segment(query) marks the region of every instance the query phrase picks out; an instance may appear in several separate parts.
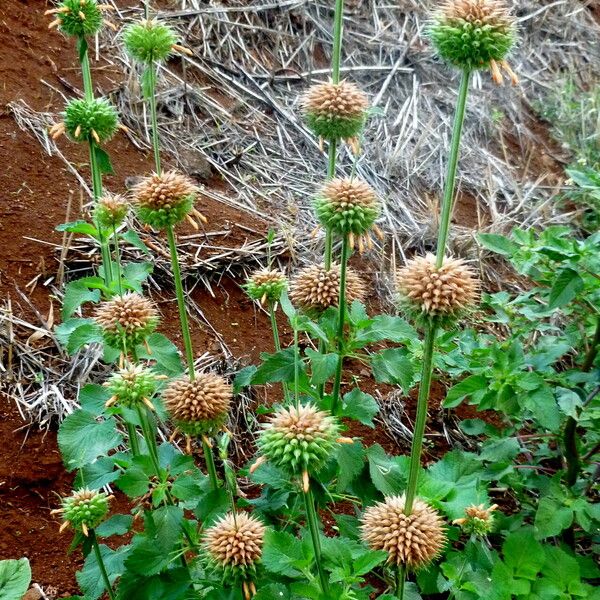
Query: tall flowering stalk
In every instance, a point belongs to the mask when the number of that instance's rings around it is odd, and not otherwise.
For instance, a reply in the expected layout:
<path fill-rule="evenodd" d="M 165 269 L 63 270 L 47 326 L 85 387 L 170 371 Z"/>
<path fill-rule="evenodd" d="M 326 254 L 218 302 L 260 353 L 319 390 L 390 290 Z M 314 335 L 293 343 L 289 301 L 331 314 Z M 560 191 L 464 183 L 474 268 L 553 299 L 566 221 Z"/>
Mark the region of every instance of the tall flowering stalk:
<path fill-rule="evenodd" d="M 436 335 L 441 327 L 456 320 L 464 310 L 476 302 L 478 285 L 471 271 L 462 261 L 445 258 L 454 198 L 458 160 L 471 74 L 477 69 L 490 69 L 494 83 L 501 84 L 503 80 L 501 68 L 507 73 L 514 84 L 519 81 L 505 59 L 516 40 L 516 28 L 507 6 L 502 0 L 446 0 L 433 18 L 429 26 L 429 36 L 439 56 L 462 72 L 455 114 L 441 213 L 436 255 L 412 260 L 397 275 L 398 288 L 405 304 L 424 324 L 423 358 L 406 494 L 403 503 L 404 516 L 410 517 L 420 501 L 416 499 L 417 486 L 427 414 L 427 409 L 433 372 L 433 357 Z M 405 560 L 399 562 L 398 597 L 403 598 L 406 570 L 414 566 Z"/>

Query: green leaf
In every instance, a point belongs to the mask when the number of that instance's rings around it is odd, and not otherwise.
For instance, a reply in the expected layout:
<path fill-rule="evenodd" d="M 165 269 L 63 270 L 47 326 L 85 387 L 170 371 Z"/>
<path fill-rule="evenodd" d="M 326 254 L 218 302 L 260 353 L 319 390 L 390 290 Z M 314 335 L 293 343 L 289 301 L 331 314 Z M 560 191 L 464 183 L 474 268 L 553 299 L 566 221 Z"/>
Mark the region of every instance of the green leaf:
<path fill-rule="evenodd" d="M 212 490 L 206 494 L 198 504 L 195 510 L 195 516 L 205 524 L 210 524 L 229 510 L 229 497 L 227 491 L 221 487 L 216 490 Z"/>
<path fill-rule="evenodd" d="M 352 567 L 354 574 L 359 576 L 367 574 L 387 559 L 388 555 L 386 551 L 370 551 L 363 554 L 353 561 Z"/>
<path fill-rule="evenodd" d="M 489 382 L 486 376 L 480 375 L 472 375 L 467 377 L 452 387 L 448 392 L 444 401 L 444 408 L 453 408 L 459 405 L 464 398 L 473 394 L 476 392 L 485 391 L 488 389 Z"/>
<path fill-rule="evenodd" d="M 142 285 L 153 271 L 153 265 L 148 262 L 136 263 L 130 262 L 125 265 L 123 269 L 123 276 L 126 281 L 127 287 L 141 294 L 143 293 Z"/>
<path fill-rule="evenodd" d="M 93 147 L 95 155 L 97 164 L 100 171 L 103 174 L 111 175 L 114 174 L 114 170 L 112 166 L 110 158 L 107 152 L 95 144 Z"/>
<path fill-rule="evenodd" d="M 415 329 L 406 321 L 400 317 L 388 315 L 378 315 L 373 318 L 371 324 L 367 327 L 359 331 L 356 337 L 356 342 L 367 343 L 371 343 L 384 340 L 389 340 L 396 343 L 404 343 L 418 339 L 418 335 Z"/>
<path fill-rule="evenodd" d="M 150 485 L 150 479 L 147 473 L 138 465 L 132 465 L 117 479 L 116 484 L 125 494 L 131 498 L 137 498 L 142 496 L 148 492 Z"/>
<path fill-rule="evenodd" d="M 183 474 L 176 478 L 172 485 L 171 492 L 175 498 L 185 502 L 195 500 L 202 495 L 202 490 L 198 477 L 190 474 Z"/>
<path fill-rule="evenodd" d="M 404 489 L 406 484 L 408 473 L 408 457 L 389 457 L 378 443 L 365 450 L 368 461 L 371 479 L 376 488 L 383 494 L 387 496 L 400 494 Z M 404 459 L 405 468 L 400 467 L 400 459 Z"/>
<path fill-rule="evenodd" d="M 165 336 L 159 333 L 153 333 L 147 338 L 147 342 L 150 349 L 150 354 L 145 346 L 138 346 L 137 350 L 139 357 L 156 362 L 156 368 L 169 374 L 178 374 L 183 372 L 183 366 L 179 352 L 176 346 Z"/>
<path fill-rule="evenodd" d="M 375 399 L 369 394 L 362 392 L 359 388 L 355 388 L 351 392 L 347 393 L 343 396 L 343 400 L 340 415 L 354 419 L 370 427 L 374 427 L 373 420 L 374 416 L 379 412 L 379 406 Z"/>
<path fill-rule="evenodd" d="M 346 490 L 352 482 L 361 472 L 363 468 L 365 459 L 365 452 L 360 442 L 355 441 L 355 444 L 340 444 L 337 451 L 336 458 L 336 462 L 339 469 L 338 474 L 337 489 L 340 493 Z"/>
<path fill-rule="evenodd" d="M 290 577 L 295 577 L 301 575 L 300 568 L 302 568 L 307 561 L 303 558 L 302 544 L 300 540 L 287 532 L 268 529 L 265 534 L 262 561 L 265 567 L 269 572 Z"/>
<path fill-rule="evenodd" d="M 292 596 L 288 586 L 277 583 L 273 583 L 265 586 L 260 586 L 253 600 L 292 600 Z"/>
<path fill-rule="evenodd" d="M 281 294 L 280 302 L 282 309 L 288 318 L 289 322 L 293 325 L 296 319 L 297 315 L 297 311 L 293 306 L 286 291 Z"/>
<path fill-rule="evenodd" d="M 77 233 L 87 235 L 95 239 L 99 238 L 98 237 L 98 231 L 94 225 L 83 220 L 79 220 L 75 221 L 61 224 L 55 227 L 56 231 L 62 232 Z"/>
<path fill-rule="evenodd" d="M 94 552 L 90 552 L 87 556 L 82 571 L 76 573 L 76 577 L 79 584 L 85 595 L 85 600 L 97 600 L 106 589 L 102 575 Z M 104 544 L 99 544 L 100 552 L 111 584 L 124 572 L 124 565 L 125 559 L 129 550 L 129 546 L 123 546 L 114 551 Z"/>
<path fill-rule="evenodd" d="M 252 380 L 254 385 L 274 382 L 291 381 L 294 379 L 295 353 L 293 348 L 289 348 L 272 354 L 265 353 L 261 353 L 261 358 L 263 362 L 258 368 Z M 304 363 L 301 363 L 299 368 L 304 369 Z"/>
<path fill-rule="evenodd" d="M 31 579 L 31 570 L 28 559 L 23 558 L 17 560 L 13 559 L 0 561 L 0 600 L 18 600 L 27 592 Z"/>
<path fill-rule="evenodd" d="M 399 385 L 406 391 L 412 387 L 414 380 L 414 371 L 411 360 L 406 355 L 406 351 L 402 348 L 390 348 L 382 351 L 372 356 L 371 361 L 373 376 L 378 383 L 387 383 L 395 385 Z"/>
<path fill-rule="evenodd" d="M 76 479 L 75 487 L 88 487 L 91 489 L 99 489 L 115 481 L 121 475 L 120 471 L 116 470 L 115 471 L 113 457 L 101 457 L 94 462 L 83 467 L 79 472 Z"/>
<path fill-rule="evenodd" d="M 554 498 L 545 497 L 540 499 L 538 505 L 534 523 L 535 538 L 539 540 L 558 535 L 572 524 L 573 520 L 573 513 L 572 509 L 564 505 L 559 501 Z"/>
<path fill-rule="evenodd" d="M 258 368 L 254 365 L 250 365 L 243 368 L 236 373 L 233 384 L 234 393 L 237 394 L 243 389 L 251 385 L 254 376 Z"/>
<path fill-rule="evenodd" d="M 120 235 L 121 239 L 138 249 L 146 255 L 151 256 L 151 252 L 150 251 L 141 239 L 139 235 L 134 229 L 129 229 Z"/>
<path fill-rule="evenodd" d="M 115 514 L 98 526 L 95 530 L 97 537 L 110 537 L 114 535 L 120 536 L 126 534 L 131 528 L 133 521 L 133 516 L 124 514 Z"/>
<path fill-rule="evenodd" d="M 534 537 L 533 531 L 529 528 L 522 528 L 510 534 L 505 541 L 502 548 L 505 563 L 513 572 L 518 577 L 535 580 L 545 560 L 545 555 L 543 547 Z"/>
<path fill-rule="evenodd" d="M 89 412 L 79 409 L 67 417 L 61 425 L 58 434 L 58 442 L 65 465 L 68 470 L 85 467 L 89 463 L 101 456 L 106 456 L 109 452 L 124 441 L 117 429 L 117 423 L 113 416 L 98 420 L 95 415 Z"/>
<path fill-rule="evenodd" d="M 566 388 L 558 387 L 554 390 L 556 391 L 558 405 L 563 413 L 564 414 L 578 420 L 579 418 L 579 409 L 583 406 L 583 402 L 580 396 L 575 392 Z"/>
<path fill-rule="evenodd" d="M 98 384 L 87 384 L 79 392 L 78 400 L 81 408 L 97 416 L 99 416 L 103 414 L 105 410 L 105 404 L 111 395 L 107 388 Z"/>
<path fill-rule="evenodd" d="M 501 255 L 509 257 L 515 254 L 519 250 L 519 246 L 506 237 L 501 235 L 493 234 L 480 233 L 477 237 L 479 241 L 485 248 Z"/>
<path fill-rule="evenodd" d="M 309 348 L 305 351 L 307 356 L 310 360 L 312 374 L 311 375 L 311 382 L 315 385 L 323 384 L 335 374 L 339 361 L 339 355 L 335 353 L 322 354 Z"/>
<path fill-rule="evenodd" d="M 574 270 L 570 268 L 565 268 L 560 271 L 550 291 L 548 302 L 548 309 L 554 309 L 564 306 L 573 300 L 584 287 L 584 282 L 580 275 Z"/>

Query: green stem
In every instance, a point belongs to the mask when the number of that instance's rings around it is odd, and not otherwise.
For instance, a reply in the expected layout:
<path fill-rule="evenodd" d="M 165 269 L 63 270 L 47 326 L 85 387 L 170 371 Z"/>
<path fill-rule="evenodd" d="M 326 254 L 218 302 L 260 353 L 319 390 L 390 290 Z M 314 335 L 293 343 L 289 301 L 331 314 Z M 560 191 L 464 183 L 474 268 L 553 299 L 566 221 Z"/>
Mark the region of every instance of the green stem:
<path fill-rule="evenodd" d="M 431 320 L 426 327 L 424 343 L 423 359 L 417 404 L 417 412 L 410 455 L 409 472 L 405 504 L 405 514 L 411 514 L 416 493 L 425 428 L 427 416 L 427 409 L 433 370 L 433 361 L 434 343 L 438 326 L 435 320 Z"/>
<path fill-rule="evenodd" d="M 406 573 L 406 568 L 404 564 L 396 567 L 396 593 L 397 597 L 403 600 L 404 596 L 405 589 Z"/>
<path fill-rule="evenodd" d="M 219 482 L 218 478 L 213 454 L 212 449 L 207 439 L 202 435 L 202 441 L 203 451 L 205 459 L 207 470 L 212 490 L 217 490 L 219 487 Z"/>
<path fill-rule="evenodd" d="M 313 495 L 311 490 L 309 489 L 304 495 L 306 513 L 315 555 L 315 560 L 317 567 L 321 584 L 322 591 L 325 596 L 329 597 L 329 588 L 327 576 L 324 570 L 322 560 L 322 553 L 319 533 L 318 522 Z"/>
<path fill-rule="evenodd" d="M 107 591 L 110 600 L 114 600 L 115 597 L 101 553 L 96 536 L 94 529 L 90 529 L 88 533 L 94 550 L 95 555 L 103 581 Z"/>
<path fill-rule="evenodd" d="M 159 176 L 161 173 L 160 145 L 158 129 L 156 98 L 156 80 L 157 74 L 156 67 L 156 63 L 152 62 L 148 67 L 149 79 L 149 86 L 151 90 L 150 96 L 148 100 L 151 116 L 152 140 L 156 172 Z"/>
<path fill-rule="evenodd" d="M 299 396 L 299 366 L 300 362 L 299 347 L 299 335 L 297 326 L 294 321 L 293 333 L 294 331 L 294 398 L 296 407 L 298 410 L 300 405 Z"/>
<path fill-rule="evenodd" d="M 281 345 L 277 322 L 275 312 L 275 303 L 269 300 L 269 313 L 274 342 L 275 351 L 280 352 L 281 350 Z M 282 386 L 284 398 L 287 404 L 289 401 L 289 390 L 288 386 L 286 382 L 282 382 Z"/>
<path fill-rule="evenodd" d="M 128 433 L 129 441 L 132 453 L 134 457 L 140 455 L 139 443 L 137 435 L 137 430 L 134 424 L 127 422 L 126 425 Z"/>
<path fill-rule="evenodd" d="M 452 212 L 456 178 L 460 146 L 471 73 L 469 70 L 464 70 L 462 73 L 453 128 L 450 153 L 443 199 L 438 238 L 436 262 L 437 269 L 442 266 L 445 253 L 450 224 L 450 220 Z"/>
<path fill-rule="evenodd" d="M 333 46 L 332 63 L 332 80 L 334 84 L 338 84 L 340 80 L 341 52 L 343 33 L 343 20 L 344 0 L 336 0 L 334 18 Z"/>
<path fill-rule="evenodd" d="M 329 142 L 328 159 L 327 179 L 331 179 L 335 176 L 337 153 L 337 147 L 338 143 L 336 139 Z M 333 252 L 333 238 L 331 230 L 327 228 L 325 238 L 324 265 L 325 269 L 330 269 L 331 267 Z"/>
<path fill-rule="evenodd" d="M 116 277 L 119 295 L 123 296 L 122 281 L 121 270 L 120 257 L 120 253 L 118 237 L 116 224 L 113 220 L 113 240 L 115 255 L 115 259 Z"/>
<path fill-rule="evenodd" d="M 86 46 L 86 50 L 81 57 L 80 63 L 82 72 L 82 76 L 84 91 L 84 96 L 86 100 L 93 100 L 94 96 L 93 83 L 92 79 L 90 63 L 89 58 L 89 52 Z M 87 43 L 83 37 L 78 43 Z"/>
<path fill-rule="evenodd" d="M 156 475 L 161 482 L 162 480 L 162 476 L 158 456 L 158 451 L 156 443 L 156 439 L 146 412 L 146 408 L 137 405 L 137 412 L 143 434 Z"/>
<path fill-rule="evenodd" d="M 180 319 L 180 323 L 190 378 L 193 381 L 195 377 L 194 368 L 194 356 L 185 301 L 178 255 L 173 225 L 167 226 L 167 234 L 171 257 L 171 261 L 176 291 L 177 301 Z"/>
<path fill-rule="evenodd" d="M 331 413 L 335 415 L 339 401 L 340 394 L 343 365 L 344 333 L 346 310 L 346 282 L 347 266 L 349 254 L 349 244 L 348 235 L 345 235 L 342 244 L 342 248 L 339 297 L 338 300 L 338 324 L 337 339 L 338 361 L 335 376 L 332 394 Z"/>

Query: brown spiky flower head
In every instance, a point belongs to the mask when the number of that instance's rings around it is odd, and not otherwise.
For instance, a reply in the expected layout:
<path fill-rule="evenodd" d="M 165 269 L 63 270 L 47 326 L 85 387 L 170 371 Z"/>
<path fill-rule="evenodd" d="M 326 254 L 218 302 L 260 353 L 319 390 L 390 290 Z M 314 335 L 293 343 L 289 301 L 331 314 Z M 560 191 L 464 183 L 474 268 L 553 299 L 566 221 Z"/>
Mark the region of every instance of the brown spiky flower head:
<path fill-rule="evenodd" d="M 518 84 L 518 79 L 506 60 L 507 55 L 516 43 L 516 26 L 515 19 L 510 13 L 507 3 L 503 0 L 446 0 L 433 18 L 429 28 L 429 36 L 440 57 L 462 70 L 491 69 L 493 79 L 499 85 L 503 81 L 501 68 L 505 70 L 513 84 Z"/>
<path fill-rule="evenodd" d="M 265 268 L 257 271 L 252 274 L 244 285 L 244 288 L 249 297 L 263 304 L 266 302 L 273 303 L 277 302 L 280 298 L 282 293 L 287 289 L 287 278 L 281 271 L 272 269 Z"/>
<path fill-rule="evenodd" d="M 493 513 L 499 506 L 495 504 L 486 509 L 483 504 L 479 505 L 472 505 L 465 508 L 465 517 L 453 520 L 453 524 L 460 525 L 463 530 L 467 533 L 479 536 L 484 536 L 492 531 L 494 523 L 494 517 Z"/>
<path fill-rule="evenodd" d="M 357 239 L 360 252 L 364 250 L 365 243 L 369 246 L 373 245 L 367 233 L 374 227 L 374 223 L 379 215 L 381 207 L 374 190 L 362 180 L 354 178 L 348 178 L 340 179 L 336 178 L 328 181 L 315 199 L 314 205 L 317 216 L 323 227 L 341 236 L 349 236 L 350 246 L 354 247 L 355 238 Z M 379 230 L 375 227 L 375 231 L 380 234 Z"/>
<path fill-rule="evenodd" d="M 436 257 L 430 253 L 423 257 L 418 257 L 411 260 L 401 269 L 397 272 L 396 280 L 401 302 L 414 311 L 429 317 L 455 317 L 475 304 L 478 298 L 479 284 L 473 273 L 462 259 L 445 258 L 440 268 L 436 267 Z"/>
<path fill-rule="evenodd" d="M 298 406 L 279 407 L 263 427 L 257 442 L 261 457 L 255 466 L 267 461 L 292 474 L 301 475 L 304 490 L 308 492 L 309 473 L 317 472 L 324 466 L 338 442 L 340 427 L 335 417 L 311 404 Z"/>
<path fill-rule="evenodd" d="M 108 301 L 100 303 L 96 310 L 94 318 L 102 330 L 105 341 L 112 347 L 129 351 L 139 344 L 143 343 L 146 339 L 155 329 L 159 321 L 158 312 L 153 302 L 137 293 L 132 292 L 117 296 Z"/>
<path fill-rule="evenodd" d="M 213 373 L 196 373 L 193 380 L 186 376 L 177 379 L 170 383 L 163 393 L 164 405 L 176 426 L 186 434 L 195 436 L 212 435 L 218 431 L 224 424 L 227 418 L 232 396 L 232 387 L 224 378 Z"/>
<path fill-rule="evenodd" d="M 61 508 L 52 511 L 53 514 L 61 514 L 64 520 L 60 528 L 61 532 L 70 526 L 76 531 L 81 531 L 86 537 L 90 530 L 95 529 L 105 518 L 109 509 L 109 502 L 113 497 L 101 492 L 84 488 L 76 491 L 62 500 Z"/>
<path fill-rule="evenodd" d="M 330 269 L 326 269 L 323 265 L 311 265 L 300 270 L 292 279 L 290 285 L 290 298 L 293 303 L 309 313 L 319 313 L 330 307 L 337 307 L 339 303 L 339 294 L 341 274 L 341 269 L 339 263 L 333 263 Z M 348 267 L 346 273 L 346 300 L 349 305 L 355 300 L 363 301 L 366 294 L 366 287 L 363 281 L 353 269 Z"/>
<path fill-rule="evenodd" d="M 340 84 L 326 83 L 314 85 L 306 92 L 301 101 L 306 120 L 309 126 L 318 137 L 328 140 L 346 140 L 354 144 L 365 123 L 368 109 L 368 98 L 356 85 L 343 80 Z"/>
<path fill-rule="evenodd" d="M 127 200 L 122 196 L 114 194 L 106 194 L 98 200 L 94 209 L 94 219 L 100 227 L 109 228 L 117 227 L 121 225 L 127 215 L 129 206 Z"/>
<path fill-rule="evenodd" d="M 194 202 L 198 193 L 198 188 L 189 178 L 173 170 L 159 174 L 154 174 L 143 179 L 132 189 L 132 198 L 139 217 L 145 223 L 156 229 L 162 229 L 176 224 L 187 218 L 197 228 L 196 222 L 191 219 L 190 215 L 193 214 L 202 221 L 206 222 L 204 216 L 194 209 Z"/>
<path fill-rule="evenodd" d="M 414 500 L 411 514 L 405 515 L 405 496 L 392 496 L 366 509 L 362 518 L 361 530 L 363 539 L 373 550 L 385 550 L 388 554 L 388 563 L 399 566 L 404 565 L 409 569 L 415 570 L 426 566 L 440 554 L 445 543 L 446 538 L 441 517 L 433 508 L 418 498 Z"/>
<path fill-rule="evenodd" d="M 225 583 L 233 584 L 241 581 L 246 598 L 250 597 L 256 592 L 252 580 L 255 576 L 258 564 L 261 560 L 265 526 L 257 519 L 251 515 L 241 512 L 225 514 L 205 531 L 204 546 L 207 551 L 210 566 L 221 573 Z"/>

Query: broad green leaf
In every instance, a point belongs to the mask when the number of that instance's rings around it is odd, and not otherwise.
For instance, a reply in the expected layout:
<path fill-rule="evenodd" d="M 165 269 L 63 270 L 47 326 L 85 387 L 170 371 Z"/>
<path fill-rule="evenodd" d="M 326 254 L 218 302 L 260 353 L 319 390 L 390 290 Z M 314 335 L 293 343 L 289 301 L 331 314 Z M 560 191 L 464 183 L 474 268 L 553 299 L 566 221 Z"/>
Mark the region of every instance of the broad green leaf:
<path fill-rule="evenodd" d="M 0 560 L 0 600 L 19 600 L 27 592 L 31 579 L 31 570 L 28 559 L 22 558 L 17 560 L 13 559 L 5 560 Z"/>
<path fill-rule="evenodd" d="M 371 343 L 384 340 L 389 340 L 396 343 L 403 343 L 418 339 L 418 335 L 415 329 L 406 321 L 400 317 L 388 315 L 378 315 L 372 319 L 372 323 L 367 327 L 359 331 L 356 337 L 356 342 L 367 343 Z"/>
<path fill-rule="evenodd" d="M 309 349 L 306 350 L 306 356 L 310 359 L 311 373 L 311 382 L 315 385 L 323 384 L 335 374 L 339 361 L 339 355 L 335 353 L 329 353 L 325 354 Z"/>
<path fill-rule="evenodd" d="M 122 239 L 128 243 L 141 251 L 145 254 L 151 257 L 151 253 L 150 251 L 141 239 L 136 231 L 132 229 L 128 229 L 128 230 L 120 235 L 121 239 Z"/>
<path fill-rule="evenodd" d="M 243 368 L 236 373 L 233 384 L 234 393 L 239 393 L 243 389 L 251 385 L 254 376 L 258 368 L 254 365 L 250 365 Z"/>
<path fill-rule="evenodd" d="M 145 346 L 138 346 L 137 350 L 139 358 L 143 358 L 157 362 L 155 368 L 170 374 L 178 374 L 183 372 L 183 366 L 179 352 L 176 346 L 165 336 L 159 333 L 153 333 L 147 338 L 147 342 L 150 349 L 149 353 Z"/>
<path fill-rule="evenodd" d="M 545 561 L 545 555 L 543 547 L 535 538 L 531 528 L 522 528 L 510 534 L 505 541 L 502 548 L 505 563 L 512 571 L 515 576 L 531 580 L 535 579 Z"/>
<path fill-rule="evenodd" d="M 295 355 L 293 347 L 272 354 L 262 353 L 260 358 L 264 361 L 258 368 L 251 382 L 256 385 L 274 382 L 291 381 L 294 379 L 294 362 Z M 300 363 L 300 369 L 304 370 L 304 363 Z"/>
<path fill-rule="evenodd" d="M 369 470 L 372 482 L 381 493 L 387 496 L 400 494 L 405 489 L 408 473 L 408 464 L 405 469 L 400 467 L 399 458 L 407 458 L 405 457 L 389 457 L 378 443 L 365 450 L 369 465 Z"/>
<path fill-rule="evenodd" d="M 110 457 L 101 457 L 94 462 L 81 468 L 78 473 L 76 479 L 75 487 L 87 487 L 91 489 L 99 489 L 115 481 L 120 476 L 121 472 L 115 469 L 115 464 L 112 456 Z"/>
<path fill-rule="evenodd" d="M 95 155 L 98 167 L 101 173 L 109 175 L 114 174 L 114 170 L 111 163 L 110 157 L 107 152 L 98 146 L 94 144 L 93 148 Z"/>
<path fill-rule="evenodd" d="M 564 268 L 559 273 L 550 291 L 548 302 L 548 309 L 554 309 L 564 306 L 573 300 L 584 287 L 584 282 L 578 272 L 570 268 Z"/>
<path fill-rule="evenodd" d="M 300 569 L 306 566 L 307 562 L 303 555 L 302 544 L 300 540 L 287 532 L 268 529 L 265 534 L 264 539 L 262 562 L 269 572 L 290 577 L 295 577 L 301 575 Z"/>
<path fill-rule="evenodd" d="M 55 227 L 56 231 L 63 232 L 75 233 L 79 233 L 87 235 L 93 238 L 97 238 L 98 232 L 94 225 L 83 220 L 79 220 L 72 222 L 64 223 Z"/>
<path fill-rule="evenodd" d="M 558 405 L 563 413 L 564 414 L 578 420 L 579 418 L 579 410 L 583 405 L 582 398 L 575 392 L 566 388 L 558 387 L 554 390 L 556 391 Z"/>
<path fill-rule="evenodd" d="M 480 243 L 487 249 L 504 256 L 510 257 L 516 253 L 519 249 L 519 246 L 506 237 L 501 235 L 493 234 L 480 233 L 477 237 Z"/>
<path fill-rule="evenodd" d="M 368 551 L 363 554 L 354 560 L 352 567 L 355 575 L 365 575 L 384 562 L 389 557 L 386 551 Z"/>
<path fill-rule="evenodd" d="M 407 391 L 412 387 L 414 380 L 414 371 L 411 360 L 406 355 L 406 351 L 401 348 L 391 348 L 379 352 L 371 357 L 371 364 L 374 378 L 377 382 L 384 383 L 388 383 L 402 386 L 403 390 Z"/>
<path fill-rule="evenodd" d="M 453 408 L 459 405 L 463 399 L 475 393 L 487 390 L 489 383 L 488 379 L 482 375 L 471 375 L 454 385 L 448 392 L 444 401 L 444 408 Z"/>
<path fill-rule="evenodd" d="M 116 480 L 116 484 L 125 494 L 131 498 L 137 498 L 142 496 L 148 492 L 150 485 L 150 479 L 147 473 L 138 465 L 132 465 Z"/>
<path fill-rule="evenodd" d="M 58 442 L 64 463 L 68 470 L 84 467 L 99 457 L 108 455 L 106 454 L 124 441 L 117 429 L 117 423 L 113 417 L 107 417 L 103 419 L 97 419 L 95 415 L 89 412 L 79 409 L 67 417 L 60 426 L 58 434 Z"/>
<path fill-rule="evenodd" d="M 350 392 L 344 395 L 340 412 L 340 416 L 348 417 L 356 420 L 370 427 L 374 427 L 373 421 L 374 416 L 379 412 L 379 406 L 375 399 L 369 394 L 362 392 L 359 388 L 355 388 Z"/>
<path fill-rule="evenodd" d="M 127 287 L 141 294 L 143 293 L 143 289 L 142 285 L 153 271 L 153 265 L 148 262 L 137 263 L 129 262 L 123 268 L 122 275 L 126 281 Z"/>
<path fill-rule="evenodd" d="M 536 512 L 534 524 L 535 538 L 539 540 L 558 535 L 572 524 L 573 520 L 573 510 L 554 498 L 545 497 L 540 499 Z"/>
<path fill-rule="evenodd" d="M 79 584 L 85 595 L 86 600 L 98 600 L 106 589 L 104 581 L 94 552 L 90 552 L 87 556 L 82 571 L 77 572 L 76 577 Z M 112 584 L 124 571 L 124 565 L 125 559 L 129 550 L 129 546 L 123 546 L 114 551 L 104 544 L 100 544 L 99 546 L 104 565 L 106 569 L 109 580 Z"/>
<path fill-rule="evenodd" d="M 107 388 L 98 384 L 87 384 L 79 392 L 78 400 L 81 408 L 97 416 L 99 416 L 103 414 L 105 410 L 105 404 L 111 395 Z"/>
<path fill-rule="evenodd" d="M 360 442 L 355 441 L 355 444 L 340 444 L 337 451 L 335 459 L 339 469 L 338 473 L 337 490 L 341 492 L 345 491 L 352 482 L 361 472 L 364 466 L 365 458 L 365 452 Z"/>
<path fill-rule="evenodd" d="M 126 534 L 131 528 L 133 521 L 133 516 L 125 514 L 115 514 L 99 525 L 95 530 L 97 537 L 110 537 L 114 535 L 120 536 Z"/>

